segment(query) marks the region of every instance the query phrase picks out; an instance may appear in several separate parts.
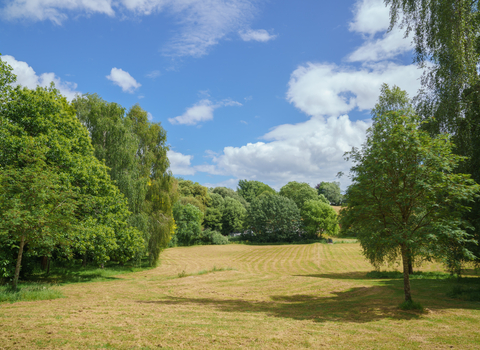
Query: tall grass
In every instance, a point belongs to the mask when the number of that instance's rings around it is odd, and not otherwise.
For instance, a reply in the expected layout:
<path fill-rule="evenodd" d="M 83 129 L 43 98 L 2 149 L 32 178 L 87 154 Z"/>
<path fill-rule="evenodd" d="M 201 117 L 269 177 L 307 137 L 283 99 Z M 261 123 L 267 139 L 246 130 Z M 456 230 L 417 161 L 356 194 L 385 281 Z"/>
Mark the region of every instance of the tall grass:
<path fill-rule="evenodd" d="M 6 285 L 0 286 L 0 302 L 11 302 L 26 301 L 47 300 L 61 298 L 63 297 L 63 293 L 54 286 L 49 284 L 35 283 L 27 283 L 23 284 L 20 284 L 16 291 L 10 285 Z"/>

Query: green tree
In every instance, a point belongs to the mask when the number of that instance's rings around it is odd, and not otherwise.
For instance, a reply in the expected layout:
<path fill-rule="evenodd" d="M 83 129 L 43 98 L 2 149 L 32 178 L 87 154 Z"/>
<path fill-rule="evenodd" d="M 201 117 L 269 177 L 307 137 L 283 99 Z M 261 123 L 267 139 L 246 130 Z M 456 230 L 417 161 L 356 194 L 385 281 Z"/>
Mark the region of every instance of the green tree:
<path fill-rule="evenodd" d="M 275 190 L 266 184 L 259 181 L 253 180 L 249 180 L 239 180 L 237 189 L 237 193 L 242 197 L 249 203 L 253 201 L 256 198 L 263 194 L 276 194 Z"/>
<path fill-rule="evenodd" d="M 247 209 L 248 205 L 247 201 L 236 192 L 233 190 L 229 188 L 223 187 L 217 187 L 213 189 L 212 188 L 211 192 L 214 193 L 221 195 L 225 200 L 228 196 L 229 197 L 239 202 Z"/>
<path fill-rule="evenodd" d="M 93 150 L 87 131 L 75 116 L 75 112 L 72 106 L 54 87 L 31 90 L 19 86 L 10 90 L 8 100 L 1 105 L 0 122 L 0 166 L 2 170 L 7 169 L 20 172 L 18 177 L 20 182 L 15 186 L 25 186 L 27 179 L 20 174 L 24 169 L 28 174 L 30 165 L 23 160 L 28 151 L 34 149 L 38 151 L 31 164 L 46 164 L 42 168 L 51 178 L 51 183 L 46 182 L 46 191 L 61 183 L 64 188 L 74 193 L 77 199 L 75 213 L 75 217 L 78 222 L 77 228 L 85 227 L 87 221 L 99 229 L 107 227 L 114 232 L 113 243 L 104 241 L 105 245 L 96 247 L 98 251 L 106 248 L 102 263 L 115 256 L 120 260 L 130 259 L 132 251 L 134 256 L 141 248 L 141 233 L 131 229 L 125 221 L 129 214 L 127 204 L 107 173 L 107 168 L 94 157 Z M 51 255 L 55 249 L 57 255 L 70 258 L 79 253 L 76 248 L 91 244 L 92 235 L 88 235 L 85 230 L 62 230 L 58 220 L 56 226 L 48 229 L 62 231 L 61 244 L 55 239 L 45 238 L 43 247 L 26 238 L 29 255 Z M 19 235 L 9 231 L 8 235 L 3 235 L 0 250 L 12 249 L 2 242 L 15 240 Z M 51 202 L 55 200 L 55 195 L 44 192 Z M 125 242 L 126 232 L 130 233 L 129 239 Z M 32 186 L 41 186 L 37 182 L 32 182 Z M 43 229 L 41 234 L 47 235 L 47 231 Z M 31 212 L 32 216 L 41 214 Z M 14 245 L 19 246 L 20 240 Z M 34 242 L 43 242 L 39 239 Z"/>
<path fill-rule="evenodd" d="M 480 187 L 466 175 L 455 173 L 456 165 L 465 158 L 452 153 L 453 144 L 447 135 L 430 136 L 419 128 L 421 121 L 417 115 L 390 112 L 375 117 L 373 125 L 367 133 L 367 140 L 361 150 L 355 149 L 347 153 L 346 160 L 352 160 L 355 165 L 351 168 L 352 184 L 347 191 L 347 207 L 341 211 L 342 222 L 354 226 L 365 255 L 376 268 L 386 261 L 394 261 L 400 256 L 403 268 L 405 301 L 412 301 L 411 297 L 408 262 L 417 256 L 440 259 L 444 258 L 451 269 L 456 268 L 457 253 L 471 258 L 472 254 L 462 245 L 469 240 L 469 236 L 462 228 L 462 213 L 468 209 L 465 204 L 473 199 Z"/>
<path fill-rule="evenodd" d="M 303 226 L 306 232 L 307 238 L 317 238 L 322 236 L 323 234 L 334 235 L 338 234 L 339 230 L 337 213 L 335 211 L 330 205 L 318 200 L 309 200 L 304 203 L 303 209 L 300 212 L 303 222 Z"/>
<path fill-rule="evenodd" d="M 315 188 L 317 189 L 318 195 L 322 195 L 333 205 L 334 205 L 338 206 L 342 204 L 343 200 L 343 196 L 341 193 L 340 187 L 340 183 L 338 182 L 322 182 L 318 184 L 317 184 Z"/>
<path fill-rule="evenodd" d="M 300 210 L 305 202 L 309 200 L 319 200 L 329 204 L 329 202 L 323 195 L 319 195 L 316 190 L 306 183 L 299 183 L 295 181 L 291 181 L 281 188 L 279 194 L 290 199 L 294 201 L 294 202 Z"/>
<path fill-rule="evenodd" d="M 204 213 L 206 212 L 206 208 L 209 202 L 208 188 L 199 184 L 198 182 L 193 182 L 190 180 L 178 179 L 178 183 L 179 193 L 181 197 L 181 201 L 185 204 L 189 203 L 197 207 Z"/>
<path fill-rule="evenodd" d="M 77 202 L 75 194 L 71 189 L 69 183 L 61 179 L 56 170 L 48 168 L 44 161 L 45 146 L 40 152 L 32 141 L 30 147 L 19 155 L 19 161 L 23 163 L 21 167 L 16 164 L 3 168 L 0 174 L 0 241 L 3 245 L 8 241 L 15 245 L 19 242 L 13 282 L 13 289 L 17 287 L 25 244 L 32 250 L 44 249 L 48 246 L 52 250 L 58 245 L 63 243 L 67 232 L 74 229 L 76 220 L 75 211 Z"/>
<path fill-rule="evenodd" d="M 222 223 L 223 213 L 225 201 L 221 195 L 214 193 L 209 193 L 210 200 L 209 200 L 204 219 L 204 224 L 205 228 L 209 228 L 212 230 L 220 232 L 222 231 Z"/>
<path fill-rule="evenodd" d="M 166 247 L 171 237 L 174 225 L 172 207 L 177 198 L 175 180 L 168 171 L 169 163 L 166 153 L 168 149 L 166 145 L 166 133 L 160 124 L 150 123 L 146 112 L 139 106 L 135 105 L 126 113 L 123 107 L 115 103 L 108 103 L 95 94 L 87 94 L 76 98 L 73 102 L 79 119 L 88 129 L 97 159 L 104 161 L 109 168 L 109 174 L 128 201 L 129 208 L 132 213 L 128 218 L 129 222 L 143 233 L 145 249 L 148 253 L 151 265 L 155 265 L 162 249 Z"/>
<path fill-rule="evenodd" d="M 224 200 L 224 204 L 222 210 L 222 228 L 221 233 L 224 235 L 228 235 L 229 233 L 242 231 L 246 214 L 246 210 L 244 206 L 238 201 L 230 197 L 226 197 Z"/>
<path fill-rule="evenodd" d="M 251 234 L 249 240 L 261 242 L 291 242 L 299 239 L 300 228 L 301 224 L 300 212 L 294 201 L 288 198 L 278 195 L 268 194 L 253 200 L 247 211 L 247 227 Z"/>
<path fill-rule="evenodd" d="M 173 212 L 177 229 L 174 238 L 174 243 L 177 243 L 181 245 L 187 246 L 201 243 L 202 239 L 202 233 L 201 226 L 203 214 L 198 208 L 190 204 L 183 205 L 177 202 L 173 208 Z"/>

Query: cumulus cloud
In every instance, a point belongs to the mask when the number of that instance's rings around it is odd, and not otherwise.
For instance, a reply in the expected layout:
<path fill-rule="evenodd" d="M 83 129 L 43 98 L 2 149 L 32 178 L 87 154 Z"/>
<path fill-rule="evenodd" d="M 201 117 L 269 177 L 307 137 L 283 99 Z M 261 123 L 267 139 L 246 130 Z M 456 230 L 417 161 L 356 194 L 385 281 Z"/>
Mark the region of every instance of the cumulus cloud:
<path fill-rule="evenodd" d="M 206 54 L 209 48 L 215 45 L 223 38 L 229 34 L 240 30 L 246 27 L 257 11 L 254 0 L 116 0 L 15 0 L 7 0 L 1 12 L 2 18 L 11 20 L 18 19 L 24 19 L 37 21 L 48 20 L 60 25 L 69 18 L 69 14 L 102 14 L 114 17 L 118 13 L 125 15 L 132 14 L 142 16 L 163 12 L 176 18 L 179 26 L 178 34 L 172 38 L 163 51 L 166 56 L 201 56 Z"/>
<path fill-rule="evenodd" d="M 170 162 L 170 169 L 174 175 L 194 175 L 196 171 L 191 165 L 191 161 L 194 157 L 191 155 L 185 155 L 179 152 L 177 152 L 172 150 L 167 151 L 167 156 Z"/>
<path fill-rule="evenodd" d="M 334 181 L 338 171 L 347 172 L 350 166 L 343 158 L 343 153 L 361 145 L 365 138 L 366 129 L 370 126 L 369 121 L 360 121 L 352 122 L 347 115 L 337 117 L 330 117 L 326 119 L 322 117 L 314 117 L 307 121 L 295 124 L 286 124 L 278 126 L 263 136 L 264 142 L 249 143 L 241 147 L 225 147 L 221 155 L 213 156 L 213 166 L 197 166 L 195 170 L 221 175 L 234 176 L 238 179 L 253 179 L 266 182 L 278 188 L 290 181 L 294 180 L 309 183 L 313 185 L 321 181 Z"/>
<path fill-rule="evenodd" d="M 33 68 L 23 61 L 16 60 L 13 56 L 7 55 L 2 55 L 1 59 L 13 68 L 13 72 L 17 77 L 16 85 L 21 85 L 34 90 L 37 86 L 48 87 L 53 82 L 58 90 L 70 101 L 74 98 L 76 94 L 80 94 L 80 92 L 76 91 L 77 87 L 76 83 L 61 80 L 58 76 L 51 72 L 37 75 Z"/>
<path fill-rule="evenodd" d="M 352 31 L 372 35 L 378 32 L 382 32 L 387 30 L 389 26 L 389 10 L 385 5 L 384 0 L 360 0 L 355 4 L 354 17 L 348 28 Z"/>
<path fill-rule="evenodd" d="M 389 62 L 366 65 L 359 69 L 347 67 L 340 67 L 334 64 L 324 63 L 308 63 L 297 68 L 291 75 L 287 97 L 288 101 L 305 113 L 312 116 L 327 115 L 337 116 L 348 112 L 354 109 L 367 110 L 373 108 L 378 96 L 381 84 L 385 83 L 399 86 L 411 95 L 415 95 L 420 86 L 420 77 L 422 72 L 414 65 L 399 65 Z"/>
<path fill-rule="evenodd" d="M 240 31 L 239 34 L 243 41 L 253 41 L 266 42 L 268 41 L 276 38 L 276 35 L 272 35 L 270 34 L 265 30 L 264 29 L 256 30 L 249 29 L 249 30 Z"/>
<path fill-rule="evenodd" d="M 241 106 L 242 104 L 236 101 L 230 100 L 232 99 L 227 99 L 215 104 L 208 99 L 201 100 L 193 106 L 187 109 L 184 114 L 181 115 L 174 118 L 170 118 L 168 119 L 171 124 L 195 125 L 201 122 L 209 121 L 213 119 L 213 114 L 214 110 L 220 107 L 227 106 Z"/>
<path fill-rule="evenodd" d="M 142 85 L 136 81 L 129 73 L 118 68 L 115 67 L 111 70 L 110 74 L 105 77 L 112 81 L 116 85 L 122 88 L 122 91 L 132 93 Z"/>
<path fill-rule="evenodd" d="M 397 27 L 390 32 L 385 33 L 381 38 L 368 40 L 356 50 L 348 56 L 347 60 L 351 62 L 358 61 L 362 62 L 367 61 L 378 61 L 390 59 L 396 56 L 412 50 L 413 46 L 411 37 L 404 37 L 404 32 Z"/>

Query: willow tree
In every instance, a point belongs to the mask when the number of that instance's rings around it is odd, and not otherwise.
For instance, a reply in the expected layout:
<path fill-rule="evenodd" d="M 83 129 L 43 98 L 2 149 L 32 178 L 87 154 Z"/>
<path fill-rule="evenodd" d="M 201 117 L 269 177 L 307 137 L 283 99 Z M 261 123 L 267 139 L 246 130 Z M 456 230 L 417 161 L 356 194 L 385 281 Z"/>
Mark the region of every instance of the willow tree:
<path fill-rule="evenodd" d="M 95 156 L 109 167 L 109 174 L 128 201 L 129 208 L 132 213 L 129 218 L 130 223 L 143 232 L 145 248 L 148 253 L 151 265 L 156 264 L 161 250 L 166 247 L 173 233 L 174 225 L 172 206 L 176 199 L 176 182 L 168 170 L 169 164 L 167 156 L 166 133 L 160 124 L 150 122 L 146 111 L 136 104 L 127 112 L 120 104 L 106 102 L 95 94 L 87 94 L 75 99 L 73 103 L 76 109 L 78 119 L 88 128 L 95 151 Z"/>
<path fill-rule="evenodd" d="M 346 193 L 347 207 L 341 211 L 342 225 L 349 225 L 356 232 L 365 255 L 375 267 L 380 267 L 384 262 L 401 260 L 403 268 L 405 301 L 412 301 L 409 274 L 409 262 L 419 256 L 429 259 L 443 260 L 450 269 L 456 269 L 459 254 L 466 258 L 472 258 L 472 253 L 463 245 L 472 239 L 465 229 L 466 224 L 462 219 L 463 213 L 469 209 L 466 205 L 472 200 L 480 188 L 468 175 L 456 173 L 456 167 L 465 158 L 452 152 L 453 144 L 449 136 L 444 134 L 432 137 L 425 131 L 419 129 L 421 118 L 413 114 L 397 112 L 388 112 L 375 117 L 373 125 L 367 132 L 367 139 L 361 150 L 355 149 L 347 153 L 347 160 L 352 160 L 355 165 L 351 168 L 352 182 Z"/>

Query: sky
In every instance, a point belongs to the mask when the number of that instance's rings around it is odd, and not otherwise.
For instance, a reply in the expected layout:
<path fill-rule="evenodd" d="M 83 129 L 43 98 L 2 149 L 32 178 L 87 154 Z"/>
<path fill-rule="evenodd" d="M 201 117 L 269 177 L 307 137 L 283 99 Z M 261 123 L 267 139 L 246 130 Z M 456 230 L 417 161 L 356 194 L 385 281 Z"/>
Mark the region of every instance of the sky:
<path fill-rule="evenodd" d="M 306 182 L 313 186 L 322 181 L 339 181 L 344 191 L 350 182 L 348 176 L 336 177 L 339 172 L 348 173 L 351 166 L 342 156 L 353 147 L 360 147 L 365 140 L 366 130 L 371 125 L 370 112 L 377 100 L 382 83 L 399 86 L 414 97 L 419 89 L 422 72 L 412 61 L 412 40 L 396 27 L 389 31 L 389 13 L 382 0 L 340 0 L 334 1 L 298 0 L 0 0 L 0 57 L 14 68 L 18 84 L 32 88 L 53 83 L 71 101 L 77 94 L 96 93 L 106 101 L 118 103 L 128 109 L 137 103 L 148 112 L 152 122 L 160 123 L 167 132 L 170 168 L 174 175 L 209 187 L 224 186 L 235 189 L 240 179 L 263 181 L 278 190 L 289 181 Z"/>

